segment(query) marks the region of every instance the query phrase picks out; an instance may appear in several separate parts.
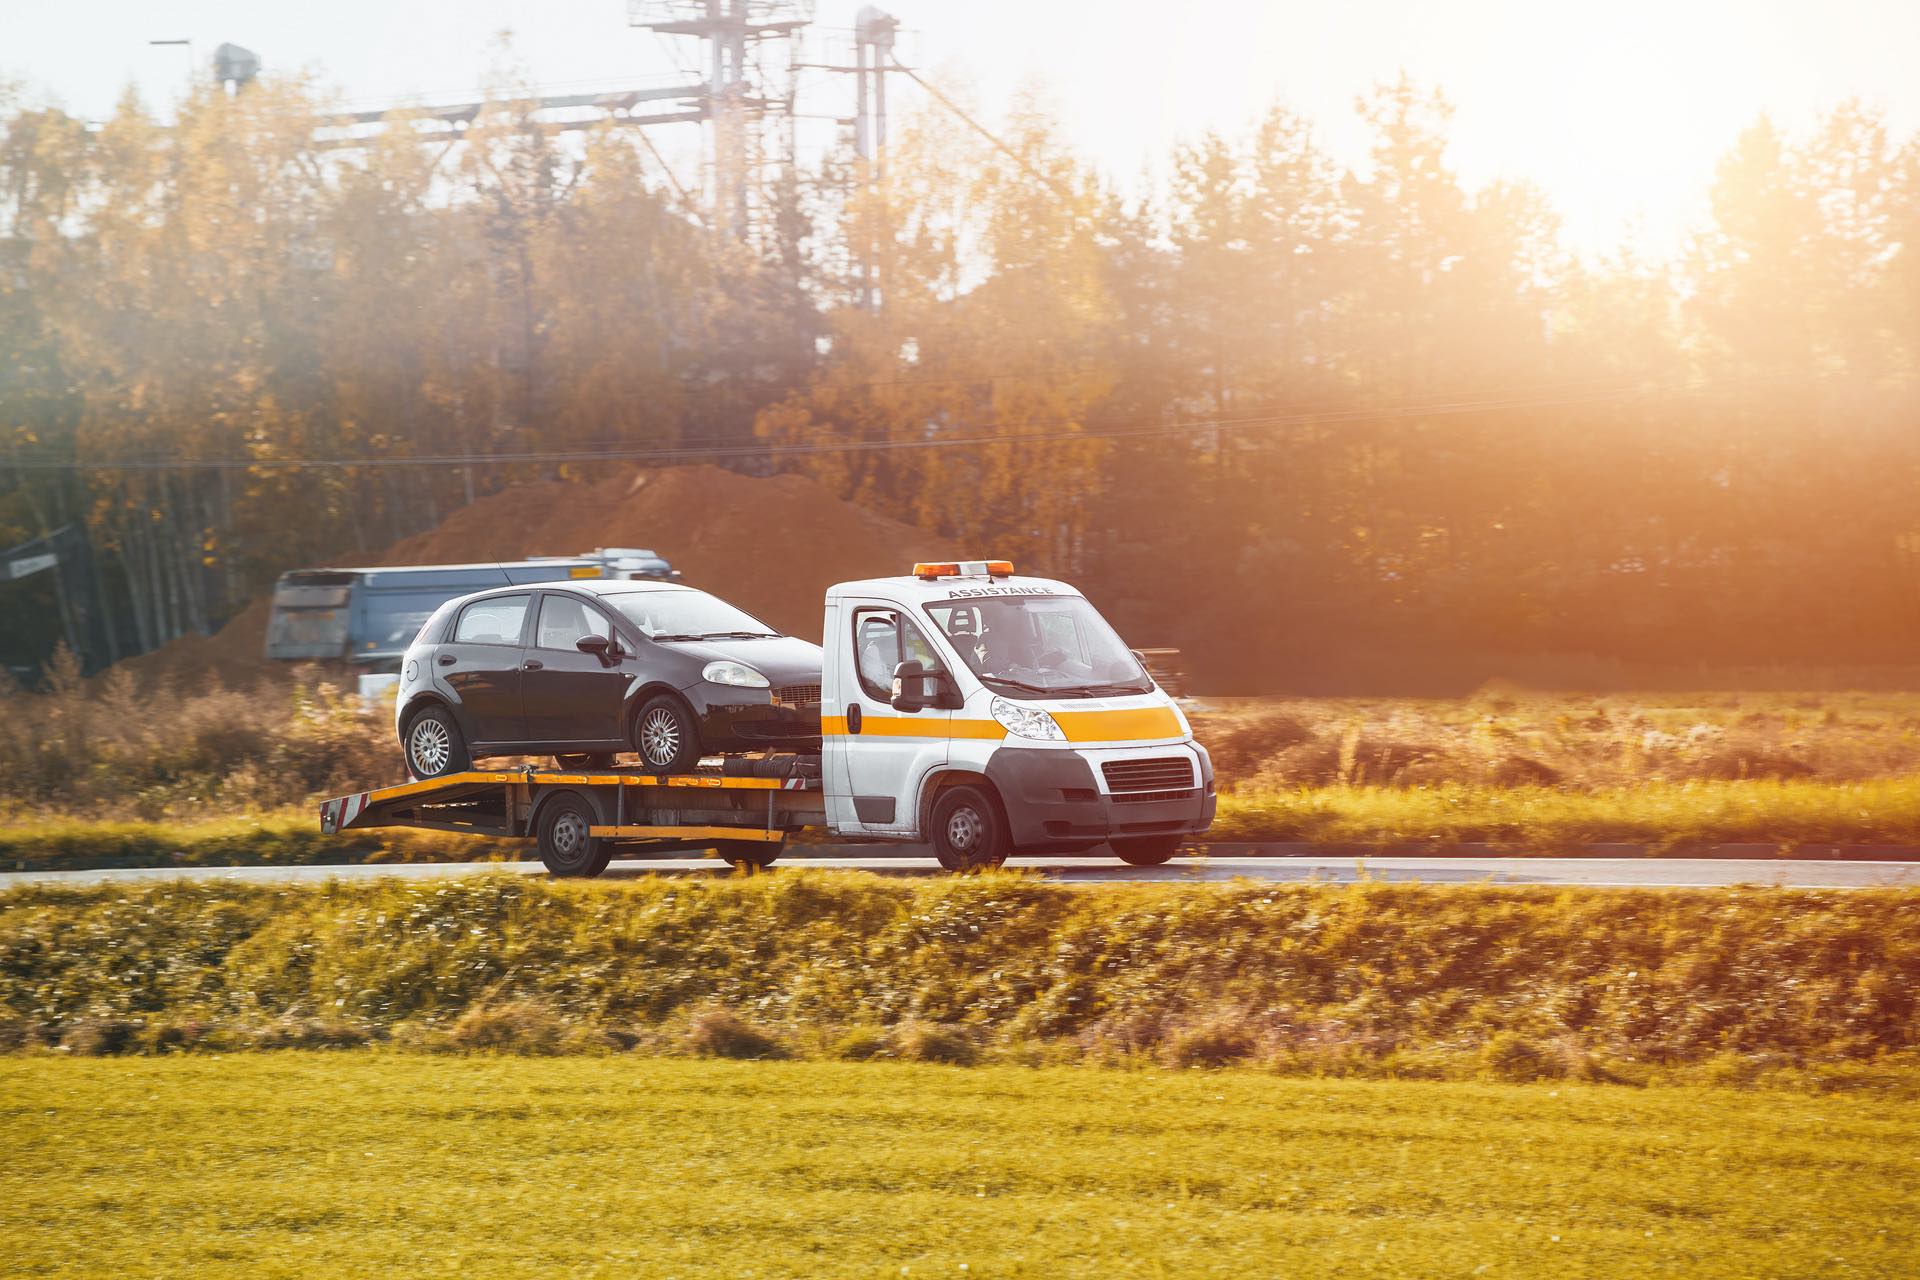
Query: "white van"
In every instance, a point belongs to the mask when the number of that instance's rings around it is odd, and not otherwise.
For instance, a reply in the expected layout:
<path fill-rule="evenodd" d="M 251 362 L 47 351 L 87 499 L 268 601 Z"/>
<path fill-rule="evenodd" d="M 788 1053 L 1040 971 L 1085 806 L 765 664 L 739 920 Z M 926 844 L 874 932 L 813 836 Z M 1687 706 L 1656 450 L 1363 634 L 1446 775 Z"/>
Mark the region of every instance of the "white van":
<path fill-rule="evenodd" d="M 1216 809 L 1212 765 L 1175 701 L 1155 685 L 1141 662 L 1078 590 L 1059 580 L 1015 576 L 1005 560 L 914 565 L 913 575 L 840 583 L 827 592 L 823 633 L 823 779 L 829 828 L 842 836 L 927 841 L 952 869 L 999 862 L 1011 851 L 1077 851 L 1105 843 L 1129 863 L 1165 862 L 1184 839 L 1208 829 Z"/>

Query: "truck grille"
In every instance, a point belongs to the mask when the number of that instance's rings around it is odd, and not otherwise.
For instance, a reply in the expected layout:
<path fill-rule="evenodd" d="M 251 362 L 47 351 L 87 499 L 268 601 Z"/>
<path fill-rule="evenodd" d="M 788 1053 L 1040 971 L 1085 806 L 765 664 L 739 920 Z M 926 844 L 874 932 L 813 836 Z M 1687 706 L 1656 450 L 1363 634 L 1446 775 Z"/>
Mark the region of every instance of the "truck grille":
<path fill-rule="evenodd" d="M 776 704 L 786 706 L 800 706 L 820 703 L 822 698 L 822 687 L 818 684 L 780 686 L 773 691 Z"/>
<path fill-rule="evenodd" d="M 1195 783 L 1192 762 L 1175 756 L 1145 759 L 1107 761 L 1102 764 L 1102 772 L 1110 791 L 1118 797 L 1125 793 L 1184 791 L 1193 788 Z M 1172 797 L 1156 796 L 1155 799 Z"/>

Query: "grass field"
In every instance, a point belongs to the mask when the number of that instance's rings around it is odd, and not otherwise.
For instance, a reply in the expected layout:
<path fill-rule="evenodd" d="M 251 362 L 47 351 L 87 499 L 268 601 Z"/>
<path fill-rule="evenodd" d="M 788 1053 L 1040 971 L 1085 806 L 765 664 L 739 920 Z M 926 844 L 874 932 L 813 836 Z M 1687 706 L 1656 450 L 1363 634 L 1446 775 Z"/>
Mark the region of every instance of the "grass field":
<path fill-rule="evenodd" d="M 1912 1277 L 1920 1258 L 1920 1102 L 1688 1089 L 1281 1080 L 1243 1072 L 1128 1072 L 874 1064 L 725 1063 L 638 1059 L 439 1059 L 357 1052 L 136 1060 L 0 1060 L 0 1252 L 11 1275 L 332 1277 L 346 1275 L 644 1277 L 963 1276 Z"/>

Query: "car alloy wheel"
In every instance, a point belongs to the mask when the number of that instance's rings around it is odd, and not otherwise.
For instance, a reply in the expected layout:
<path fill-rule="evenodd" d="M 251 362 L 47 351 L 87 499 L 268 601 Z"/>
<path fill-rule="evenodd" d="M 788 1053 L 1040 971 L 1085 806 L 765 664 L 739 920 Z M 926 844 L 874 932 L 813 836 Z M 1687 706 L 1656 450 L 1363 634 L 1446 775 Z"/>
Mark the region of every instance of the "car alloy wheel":
<path fill-rule="evenodd" d="M 666 767 L 676 759 L 680 750 L 680 729 L 677 719 L 668 708 L 658 707 L 649 712 L 642 722 L 640 736 L 641 751 L 651 766 Z"/>
<path fill-rule="evenodd" d="M 416 776 L 429 777 L 436 775 L 446 768 L 451 752 L 451 736 L 446 725 L 433 716 L 423 716 L 412 726 L 408 741 L 409 756 Z"/>

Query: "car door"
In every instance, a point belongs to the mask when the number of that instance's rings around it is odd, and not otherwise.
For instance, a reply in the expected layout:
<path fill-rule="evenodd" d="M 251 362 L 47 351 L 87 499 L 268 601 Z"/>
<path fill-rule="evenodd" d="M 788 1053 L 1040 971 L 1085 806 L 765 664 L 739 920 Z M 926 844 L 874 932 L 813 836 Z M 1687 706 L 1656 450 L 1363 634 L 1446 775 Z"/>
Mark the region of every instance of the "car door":
<path fill-rule="evenodd" d="M 588 634 L 612 638 L 616 633 L 609 617 L 594 604 L 566 592 L 541 592 L 532 641 L 522 657 L 521 702 L 529 742 L 561 746 L 622 746 L 621 719 L 625 693 L 633 675 L 619 662 L 610 663 L 577 648 L 577 641 Z"/>
<path fill-rule="evenodd" d="M 521 664 L 532 594 L 485 597 L 463 606 L 448 641 L 440 645 L 435 660 L 438 677 L 454 694 L 471 744 L 516 744 L 526 740 L 521 701 Z"/>
<path fill-rule="evenodd" d="M 911 806 L 924 775 L 947 760 L 952 711 L 933 707 L 910 713 L 895 710 L 891 704 L 892 672 L 902 660 L 919 660 L 931 670 L 947 669 L 918 626 L 895 605 L 853 602 L 850 629 L 854 680 L 848 683 L 845 736 L 838 738 L 855 818 L 861 831 L 880 833 L 911 832 L 918 819 Z"/>

